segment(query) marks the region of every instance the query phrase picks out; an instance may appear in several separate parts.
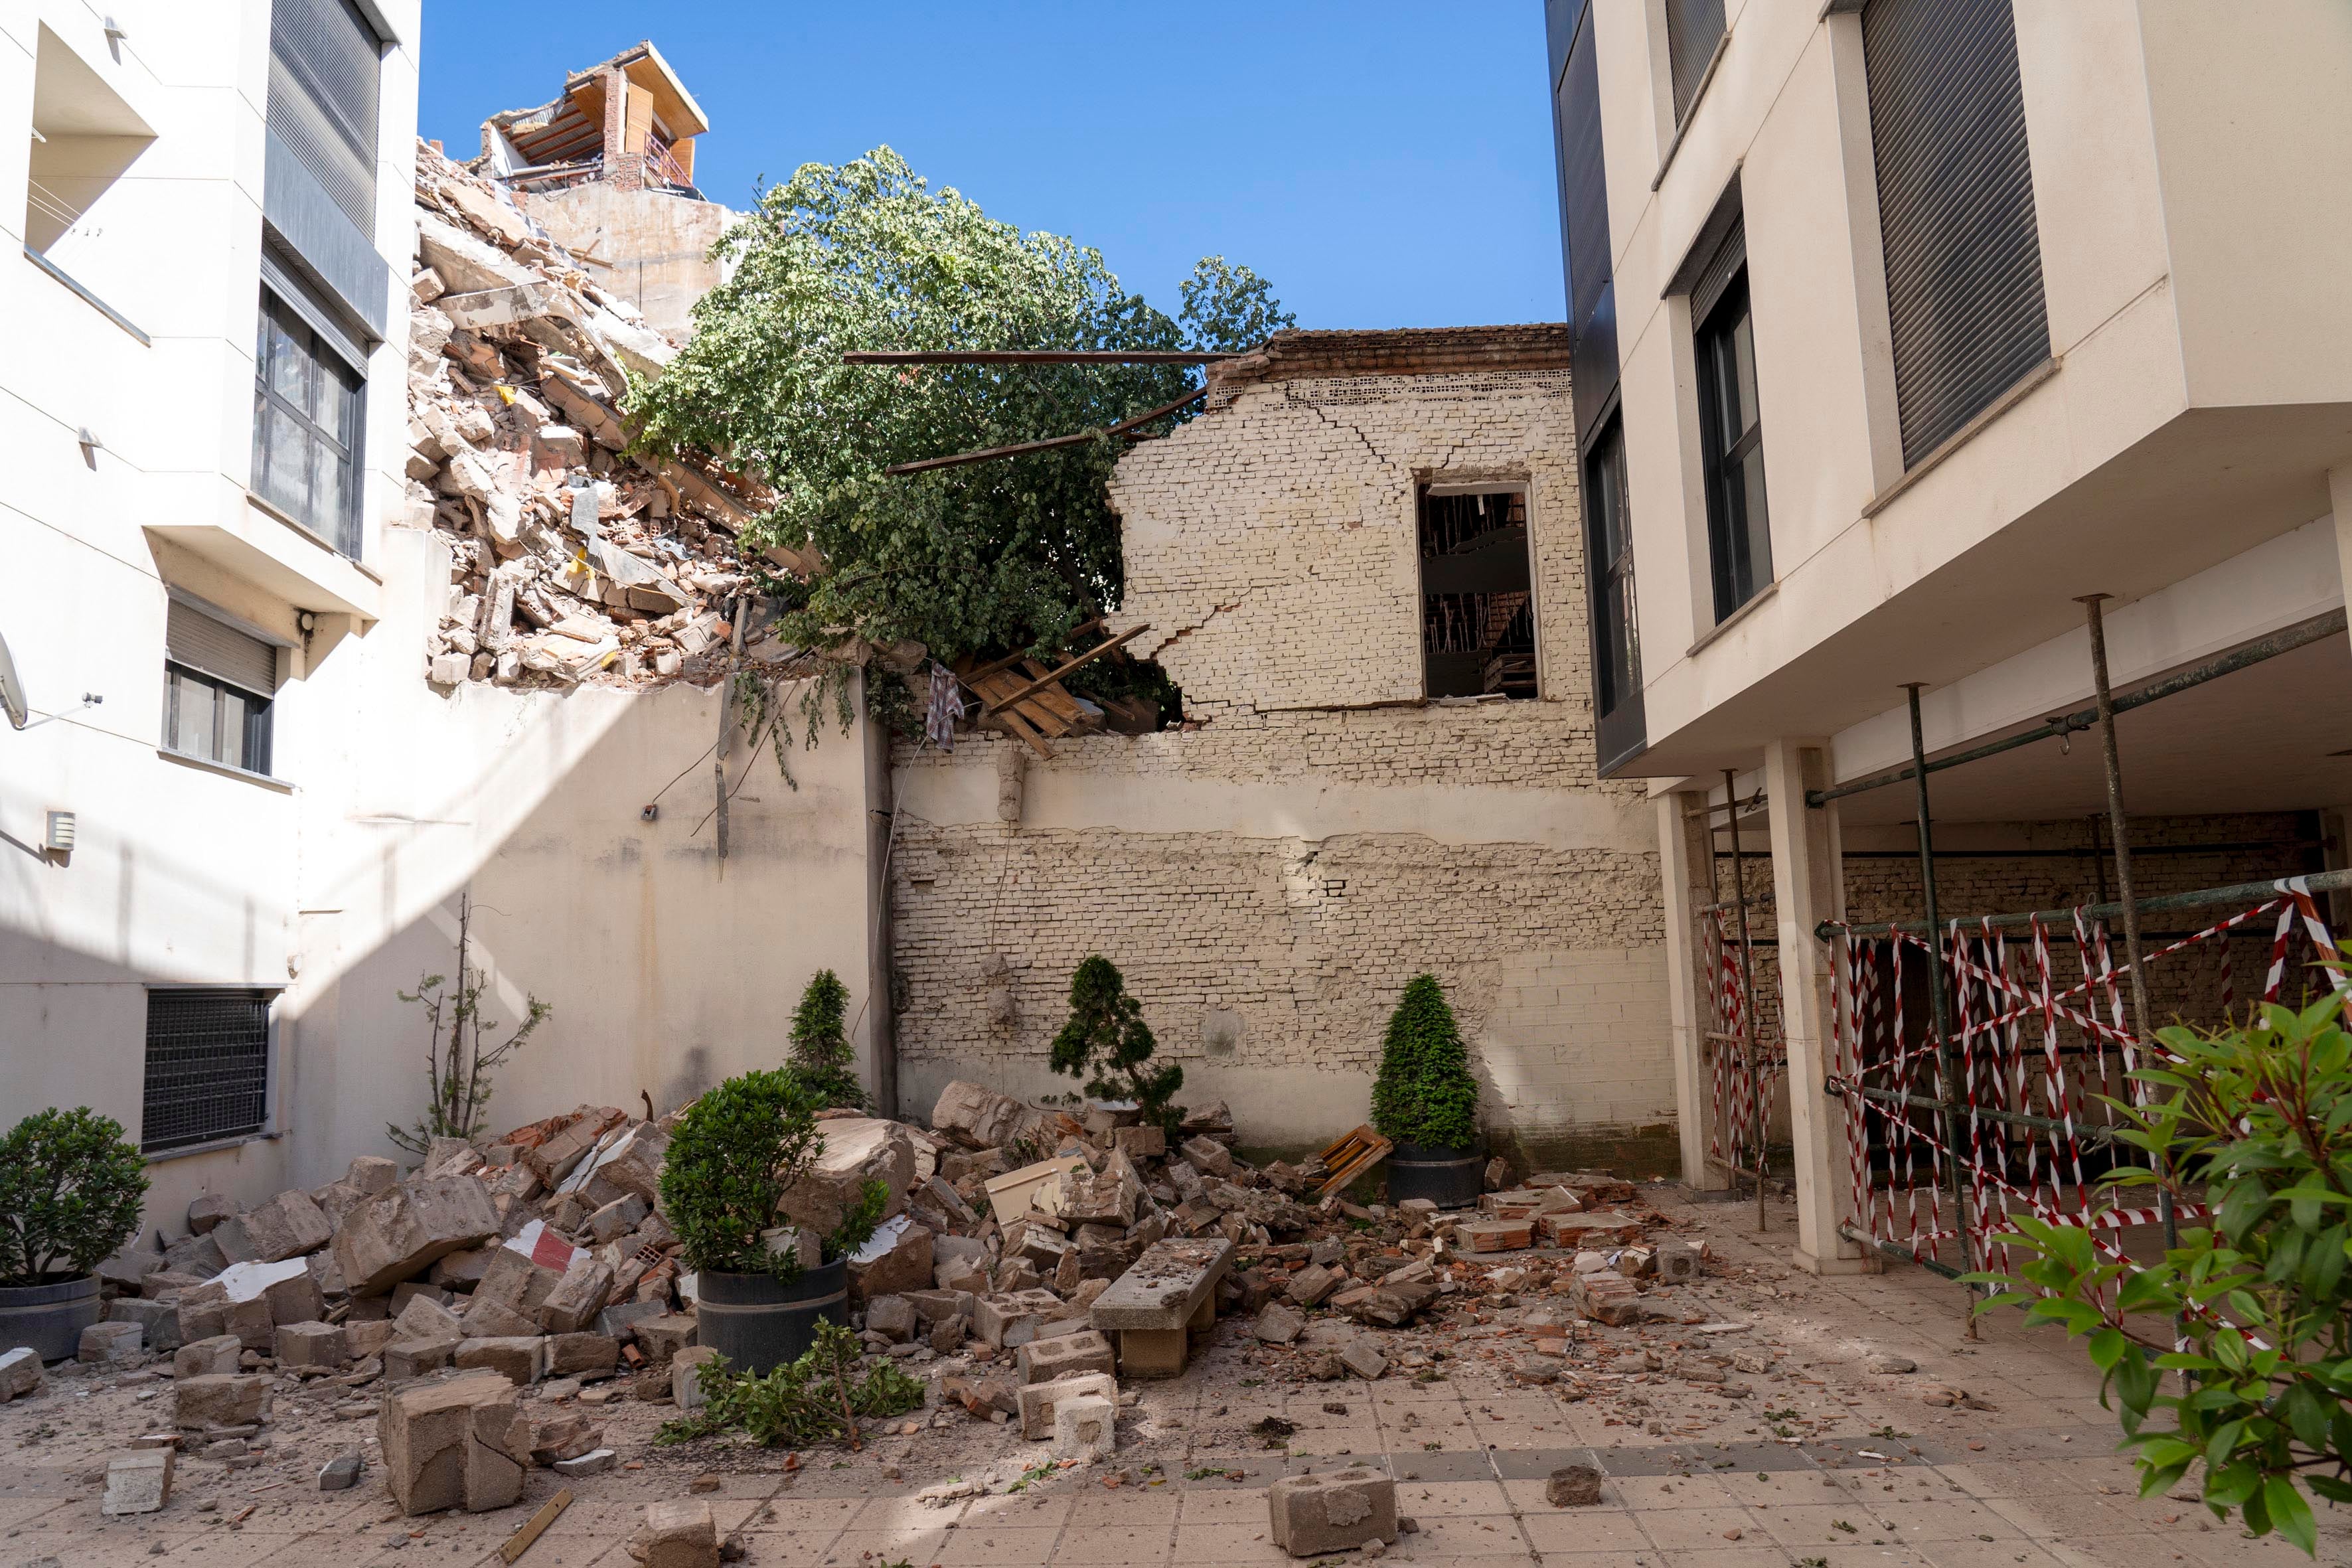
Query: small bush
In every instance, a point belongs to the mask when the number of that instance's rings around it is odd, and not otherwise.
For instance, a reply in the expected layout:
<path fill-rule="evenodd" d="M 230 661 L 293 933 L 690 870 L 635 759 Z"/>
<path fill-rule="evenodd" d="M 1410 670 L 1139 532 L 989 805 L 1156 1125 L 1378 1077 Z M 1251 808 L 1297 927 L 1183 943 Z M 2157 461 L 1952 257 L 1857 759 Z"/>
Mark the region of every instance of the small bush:
<path fill-rule="evenodd" d="M 83 1276 L 128 1243 L 140 1228 L 143 1201 L 149 1184 L 141 1152 L 125 1139 L 121 1124 L 83 1106 L 68 1111 L 52 1108 L 27 1117 L 0 1141 L 0 1285 L 30 1286 Z"/>
<path fill-rule="evenodd" d="M 866 1110 L 868 1102 L 856 1074 L 853 1051 L 845 1033 L 847 989 L 831 969 L 819 971 L 808 983 L 793 1016 L 791 1035 L 791 1068 L 814 1091 L 821 1107 Z"/>
<path fill-rule="evenodd" d="M 1155 1069 L 1145 1067 L 1155 1048 L 1155 1037 L 1142 1020 L 1140 1004 L 1125 994 L 1122 974 L 1108 960 L 1097 953 L 1085 959 L 1074 973 L 1069 994 L 1070 1016 L 1051 1045 L 1051 1066 L 1057 1074 L 1085 1078 L 1087 1092 L 1098 1099 L 1134 1100 L 1145 1123 L 1159 1126 L 1173 1140 L 1184 1112 L 1170 1101 L 1183 1085 L 1182 1067 L 1172 1063 Z"/>
<path fill-rule="evenodd" d="M 818 1321 L 814 1345 L 802 1356 L 761 1376 L 731 1371 L 722 1357 L 705 1363 L 697 1375 L 708 1404 L 697 1415 L 670 1422 L 662 1428 L 657 1440 L 672 1444 L 740 1428 L 764 1447 L 796 1446 L 859 1436 L 853 1419 L 889 1417 L 921 1408 L 926 1387 L 886 1358 L 857 1377 L 861 1343 L 852 1331 L 828 1321 Z"/>
<path fill-rule="evenodd" d="M 824 1143 L 814 1113 L 819 1107 L 807 1085 L 787 1069 L 748 1072 L 711 1089 L 686 1109 L 670 1140 L 661 1181 L 663 1209 L 681 1241 L 688 1268 L 741 1273 L 772 1273 L 788 1279 L 799 1271 L 796 1257 L 770 1253 L 760 1233 L 789 1222 L 782 1205 L 785 1193 L 821 1154 Z"/>
<path fill-rule="evenodd" d="M 1395 1142 L 1465 1149 L 1477 1146 L 1478 1086 L 1468 1067 L 1467 1053 L 1454 1016 L 1436 978 L 1425 972 L 1409 982 L 1386 1029 L 1381 1065 L 1371 1096 L 1372 1122 L 1379 1133 Z"/>

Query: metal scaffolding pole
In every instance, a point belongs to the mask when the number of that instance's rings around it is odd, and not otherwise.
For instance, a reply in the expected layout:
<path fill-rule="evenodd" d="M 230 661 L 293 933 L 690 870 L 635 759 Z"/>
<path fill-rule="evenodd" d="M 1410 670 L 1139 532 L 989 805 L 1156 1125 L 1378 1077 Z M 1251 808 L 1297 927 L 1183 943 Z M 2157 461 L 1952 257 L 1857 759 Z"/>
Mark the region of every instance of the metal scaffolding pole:
<path fill-rule="evenodd" d="M 1743 1027 L 1740 1045 L 1754 1099 L 1755 1132 L 1754 1175 L 1757 1192 L 1757 1216 L 1759 1234 L 1769 1229 L 1765 1188 L 1767 1118 L 1767 1093 L 1756 1047 L 1758 1026 L 1752 968 L 1752 943 L 1737 810 L 1726 816 L 1730 837 L 1735 902 L 1738 913 L 1741 948 Z M 1727 767 L 1723 773 L 1727 803 L 1736 800 L 1734 771 Z"/>
<path fill-rule="evenodd" d="M 1958 1067 L 1950 1034 L 1929 798 L 1918 683 L 1906 684 L 1910 721 L 1918 847 L 1927 936 L 1931 1012 L 1942 1105 L 1943 1142 L 1949 1157 L 1948 1175 L 1964 1271 L 1974 1268 L 1960 1169 L 1960 1110 Z M 1966 1319 L 1968 1336 L 1977 1337 L 1973 1307 Z"/>
<path fill-rule="evenodd" d="M 2108 796 L 2108 815 L 2118 899 L 2122 905 L 2133 1007 L 2132 1032 L 2146 1047 L 2150 1039 L 2148 1002 L 2140 923 L 2132 875 L 2130 838 L 2123 795 L 2118 746 L 2115 728 L 2116 705 L 2111 689 L 2104 631 L 2102 603 L 2107 595 L 2095 593 L 2078 599 L 2085 607 L 2091 657 L 2095 686 Z M 2168 1181 L 2169 1170 L 2160 1164 L 2158 1173 L 2159 1217 L 2168 1251 L 2178 1245 L 2178 1227 Z"/>

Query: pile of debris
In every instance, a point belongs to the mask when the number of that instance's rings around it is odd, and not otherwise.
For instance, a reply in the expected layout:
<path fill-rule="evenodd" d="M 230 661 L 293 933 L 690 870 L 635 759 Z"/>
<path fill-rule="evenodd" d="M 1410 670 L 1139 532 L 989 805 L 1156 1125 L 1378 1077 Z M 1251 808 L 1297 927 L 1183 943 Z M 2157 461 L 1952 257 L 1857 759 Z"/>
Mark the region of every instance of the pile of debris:
<path fill-rule="evenodd" d="M 803 1234 L 829 1234 L 870 1180 L 887 1190 L 885 1224 L 848 1264 L 850 1312 L 869 1355 L 935 1375 L 934 1405 L 1021 1429 L 1070 1461 L 1110 1456 L 1120 1379 L 1180 1376 L 1224 1318 L 1247 1320 L 1248 1353 L 1288 1379 L 1361 1377 L 1426 1368 L 1448 1352 L 1429 1334 L 1416 1349 L 1387 1332 L 1437 1325 L 1472 1340 L 1495 1307 L 1517 1307 L 1539 1358 L 1576 1334 L 1579 1322 L 1700 1321 L 1713 1314 L 1687 1291 L 1702 1253 L 1668 1236 L 1629 1183 L 1582 1173 L 1545 1174 L 1454 1215 L 1418 1202 L 1365 1207 L 1344 1198 L 1320 1159 L 1254 1164 L 1239 1157 L 1231 1111 L 1216 1101 L 1187 1113 L 1174 1140 L 1124 1104 L 1045 1109 L 965 1081 L 941 1095 L 928 1129 L 845 1111 L 824 1114 L 825 1150 L 785 1201 Z M 408 1511 L 503 1506 L 533 1463 L 580 1475 L 610 1466 L 599 1407 L 620 1397 L 699 1408 L 697 1286 L 660 1207 L 661 1172 L 676 1116 L 643 1121 L 613 1108 L 583 1107 L 479 1144 L 439 1139 L 413 1171 L 366 1156 L 325 1187 L 285 1192 L 252 1209 L 213 1196 L 191 1205 L 186 1236 L 108 1260 L 106 1320 L 85 1333 L 81 1358 L 111 1365 L 171 1355 L 177 1430 L 208 1445 L 247 1437 L 267 1419 L 273 1389 L 321 1384 L 355 1414 L 375 1415 L 388 1482 Z"/>
<path fill-rule="evenodd" d="M 631 433 L 618 410 L 631 378 L 657 375 L 676 351 L 627 301 L 607 292 L 499 186 L 420 143 L 415 177 L 418 230 L 409 357 L 410 451 L 406 468 L 414 515 L 446 535 L 457 557 L 447 607 L 426 651 L 435 684 L 566 685 L 594 678 L 628 681 L 717 675 L 716 658 L 765 640 L 764 627 L 749 625 L 752 576 L 736 536 L 773 499 L 758 484 L 711 458 L 664 460 L 625 454 Z M 814 560 L 772 550 L 768 564 L 805 574 Z M 773 644 L 756 655 L 779 663 L 793 654 Z"/>

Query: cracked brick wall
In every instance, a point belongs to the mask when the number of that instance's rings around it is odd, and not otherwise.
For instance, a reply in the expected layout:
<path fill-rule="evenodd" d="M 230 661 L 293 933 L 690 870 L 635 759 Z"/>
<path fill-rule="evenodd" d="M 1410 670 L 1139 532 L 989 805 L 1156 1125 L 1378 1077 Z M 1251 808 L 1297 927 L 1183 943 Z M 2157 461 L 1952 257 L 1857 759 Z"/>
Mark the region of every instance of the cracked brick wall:
<path fill-rule="evenodd" d="M 1044 1090 L 1046 1046 L 1065 1016 L 1069 972 L 1091 951 L 1118 963 L 1168 1058 L 1186 1064 L 1190 1094 L 1229 1099 L 1248 1139 L 1296 1146 L 1363 1121 L 1385 1019 L 1407 979 L 1426 968 L 1446 984 L 1482 1077 L 1493 1141 L 1532 1163 L 1569 1157 L 1653 1170 L 1672 1163 L 1674 1089 L 1665 1022 L 1663 929 L 1654 826 L 1639 786 L 1601 783 L 1595 771 L 1580 521 L 1564 334 L 1550 327 L 1420 333 L 1283 333 L 1265 353 L 1217 367 L 1209 413 L 1125 458 L 1110 489 L 1126 534 L 1127 595 L 1112 626 L 1151 626 L 1139 642 L 1184 689 L 1185 730 L 1057 742 L 1051 761 L 1028 760 L 1021 823 L 994 821 L 994 756 L 1010 740 L 963 742 L 952 756 L 902 746 L 898 760 L 903 799 L 892 877 L 900 1059 L 911 1105 L 937 1081 L 972 1072 Z M 1457 481 L 1523 485 L 1528 500 L 1541 689 L 1534 701 L 1423 703 L 1417 512 L 1420 486 Z"/>

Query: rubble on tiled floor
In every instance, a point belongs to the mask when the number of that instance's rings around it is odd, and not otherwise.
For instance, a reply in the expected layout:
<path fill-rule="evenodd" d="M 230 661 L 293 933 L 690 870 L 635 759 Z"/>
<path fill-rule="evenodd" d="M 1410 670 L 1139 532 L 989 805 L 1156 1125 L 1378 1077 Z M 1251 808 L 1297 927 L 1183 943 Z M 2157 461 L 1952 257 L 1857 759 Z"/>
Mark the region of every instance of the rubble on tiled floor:
<path fill-rule="evenodd" d="M 651 1350 L 675 1358 L 691 1304 L 676 1294 L 675 1262 L 621 1181 L 641 1183 L 661 1125 L 596 1112 L 553 1120 L 486 1150 L 442 1150 L 499 1216 L 549 1253 L 588 1244 L 577 1268 L 643 1265 L 600 1321 L 641 1358 L 557 1372 L 512 1390 L 513 1417 L 467 1405 L 501 1465 L 531 1463 L 483 1479 L 488 1513 L 406 1516 L 392 1502 L 381 1413 L 405 1392 L 488 1374 L 436 1371 L 397 1386 L 360 1354 L 345 1371 L 230 1348 L 262 1398 L 177 1426 L 170 1359 L 58 1363 L 43 1388 L 0 1408 L 0 1538 L 21 1559 L 207 1548 L 207 1562 L 383 1556 L 411 1545 L 463 1563 L 495 1561 L 494 1548 L 561 1487 L 577 1498 L 522 1562 L 606 1562 L 644 1521 L 648 1503 L 709 1502 L 720 1537 L 755 1563 L 1272 1562 L 1267 1489 L 1284 1476 L 1371 1465 L 1397 1481 L 1398 1534 L 1386 1554 L 1418 1564 L 1476 1558 L 1745 1568 L 1821 1561 L 1975 1568 L 1975 1564 L 2288 1561 L 2198 1507 L 2139 1500 L 2085 1362 L 2053 1332 L 2026 1334 L 2012 1315 L 1963 1339 L 1951 1286 L 1914 1271 L 1817 1279 L 1790 1268 L 1780 1209 L 1762 1238 L 1747 1205 L 1692 1205 L 1675 1187 L 1585 1184 L 1601 1202 L 1580 1212 L 1640 1215 L 1643 1242 L 1471 1258 L 1444 1240 L 1472 1217 L 1352 1213 L 1285 1193 L 1273 1170 L 1235 1161 L 1204 1205 L 1164 1210 L 1172 1229 L 1232 1242 L 1238 1267 L 1182 1377 L 1127 1382 L 1087 1370 L 1069 1393 L 1116 1403 L 1109 1457 L 1067 1464 L 1017 1396 L 1019 1350 L 871 1331 L 867 1347 L 930 1379 L 921 1411 L 868 1425 L 867 1442 L 785 1454 L 727 1436 L 656 1443 L 677 1383 Z M 1093 1167 L 1119 1138 L 1018 1103 L 981 1103 L 975 1124 L 907 1130 L 910 1222 L 939 1226 L 935 1271 L 980 1267 L 993 1217 L 977 1213 L 994 1162 L 958 1144 L 975 1131 L 1037 1153 L 1038 1135 Z M 477 1309 L 455 1285 L 500 1291 L 510 1311 L 542 1313 L 556 1293 L 499 1257 L 454 1250 L 377 1301 L 432 1331 L 436 1270 L 461 1322 Z M 1641 1265 L 1635 1247 L 1686 1244 L 1706 1259 L 1696 1280 L 1634 1291 L 1646 1307 L 1615 1325 L 1587 1312 L 1585 1281 Z M 152 1443 L 178 1449 L 169 1504 L 132 1516 L 99 1511 L 112 1458 Z M 1402 1269 L 1428 1268 L 1435 1292 L 1402 1327 L 1366 1321 L 1334 1303 Z M 1589 1463 L 1603 1473 L 1598 1503 L 1556 1509 L 1547 1478 Z M 1138 1161 L 1139 1226 L 1173 1191 L 1165 1160 Z M 1310 1308 L 1276 1300 L 1316 1268 L 1347 1277 Z M 1385 1369 L 1321 1380 L 1321 1357 L 1370 1350 Z M 442 1208 L 413 1216 L 389 1241 L 426 1250 Z M 405 1329 L 341 1312 L 355 1349 Z M 2322 1558 L 2352 1554 L 2352 1528 L 2324 1512 Z M 1013 1285 L 1035 1270 L 1017 1235 L 996 1268 Z M 1268 1305 L 1300 1321 L 1287 1344 L 1260 1336 Z M 541 1165 L 562 1184 L 604 1158 L 574 1193 L 530 1193 Z M 320 1475 L 340 1459 L 359 1483 L 327 1491 Z M 520 1336 L 537 1357 L 581 1336 Z M 950 1288 L 913 1291 L 917 1324 Z M 595 1242 L 592 1215 L 637 1227 Z M 1055 1193 L 1084 1194 L 1097 1184 L 1057 1180 Z"/>

